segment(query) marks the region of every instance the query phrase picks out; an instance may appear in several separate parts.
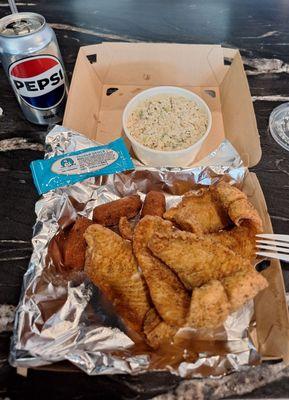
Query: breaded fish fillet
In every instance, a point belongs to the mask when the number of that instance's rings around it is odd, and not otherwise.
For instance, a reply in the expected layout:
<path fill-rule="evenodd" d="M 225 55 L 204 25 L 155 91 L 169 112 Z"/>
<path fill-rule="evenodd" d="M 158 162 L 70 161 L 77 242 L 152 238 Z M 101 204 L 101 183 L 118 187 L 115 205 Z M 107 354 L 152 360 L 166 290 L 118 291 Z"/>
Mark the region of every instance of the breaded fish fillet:
<path fill-rule="evenodd" d="M 124 239 L 129 240 L 131 241 L 133 237 L 133 229 L 128 220 L 127 217 L 121 217 L 119 221 L 119 230 L 120 234 Z"/>
<path fill-rule="evenodd" d="M 87 218 L 83 217 L 78 217 L 73 226 L 69 232 L 67 237 L 63 245 L 63 249 L 64 269 L 75 269 L 80 270 L 84 268 L 85 259 L 86 243 L 84 236 L 83 237 L 84 233 L 89 226 L 93 224 L 93 221 Z"/>
<path fill-rule="evenodd" d="M 257 232 L 262 232 L 262 221 L 257 211 L 249 201 L 245 193 L 244 193 L 237 188 L 232 186 L 226 182 L 220 182 L 215 187 L 211 187 L 211 191 L 216 199 L 218 199 L 228 213 L 229 217 L 233 221 L 235 225 L 240 226 L 243 221 L 247 221 L 255 228 Z"/>
<path fill-rule="evenodd" d="M 134 232 L 133 243 L 133 250 L 148 287 L 152 301 L 162 319 L 167 323 L 171 325 L 181 326 L 185 321 L 188 310 L 190 298 L 183 285 L 175 273 L 157 258 L 153 256 L 147 246 L 149 241 L 157 228 L 161 230 L 172 224 L 158 217 L 150 216 L 145 216 L 137 225 Z"/>
<path fill-rule="evenodd" d="M 216 280 L 212 280 L 199 288 L 195 288 L 192 293 L 191 303 L 186 325 L 195 328 L 216 328 L 223 324 L 229 314 L 230 306 L 227 295 L 221 282 Z"/>
<path fill-rule="evenodd" d="M 235 227 L 228 231 L 222 231 L 208 235 L 210 237 L 233 251 L 244 258 L 252 260 L 256 258 L 255 252 L 256 240 L 255 238 L 256 230 L 245 223 L 238 227 Z"/>
<path fill-rule="evenodd" d="M 213 195 L 217 195 L 217 197 L 222 204 L 225 209 L 228 209 L 229 205 L 234 202 L 241 199 L 246 199 L 247 197 L 245 193 L 244 193 L 236 187 L 233 186 L 226 182 L 222 181 L 215 186 L 211 186 L 210 189 L 212 191 Z"/>
<path fill-rule="evenodd" d="M 144 323 L 143 329 L 147 342 L 153 349 L 157 349 L 160 345 L 167 341 L 175 335 L 177 331 L 177 327 L 172 327 L 162 320 L 153 307 L 151 310 L 149 310 L 145 318 Z"/>
<path fill-rule="evenodd" d="M 216 232 L 224 228 L 228 225 L 228 218 L 226 212 L 218 201 L 209 190 L 205 189 L 198 195 L 191 194 L 189 193 L 185 194 L 181 202 L 177 206 L 170 209 L 164 214 L 164 218 L 176 223 L 181 229 L 196 233 L 196 234 L 200 235 L 204 233 Z"/>
<path fill-rule="evenodd" d="M 230 204 L 228 211 L 229 216 L 236 226 L 240 226 L 244 221 L 248 221 L 256 231 L 256 232 L 261 233 L 263 230 L 263 226 L 262 221 L 257 211 L 250 202 L 246 199 L 240 199 Z"/>
<path fill-rule="evenodd" d="M 141 332 L 145 316 L 150 307 L 145 284 L 138 270 L 137 264 L 133 254 L 131 244 L 109 229 L 95 223 L 87 229 L 84 235 L 88 245 L 85 264 L 85 271 L 94 284 L 99 287 L 104 294 L 113 304 L 116 310 L 128 326 L 138 332 Z"/>
<path fill-rule="evenodd" d="M 236 310 L 243 306 L 247 301 L 254 298 L 259 292 L 267 287 L 268 283 L 266 279 L 252 267 L 245 270 L 241 270 L 230 276 L 222 280 L 223 285 L 227 294 L 230 304 L 231 308 L 230 310 L 231 312 Z"/>
<path fill-rule="evenodd" d="M 156 232 L 152 237 L 148 245 L 153 254 L 160 259 L 174 271 L 176 272 L 181 280 L 188 289 L 200 286 L 205 283 L 213 279 L 220 279 L 230 275 L 241 269 L 248 268 L 250 262 L 238 255 L 228 248 L 219 243 L 218 244 L 211 238 L 206 236 L 200 237 L 192 233 L 180 231 L 175 231 L 172 228 Z"/>

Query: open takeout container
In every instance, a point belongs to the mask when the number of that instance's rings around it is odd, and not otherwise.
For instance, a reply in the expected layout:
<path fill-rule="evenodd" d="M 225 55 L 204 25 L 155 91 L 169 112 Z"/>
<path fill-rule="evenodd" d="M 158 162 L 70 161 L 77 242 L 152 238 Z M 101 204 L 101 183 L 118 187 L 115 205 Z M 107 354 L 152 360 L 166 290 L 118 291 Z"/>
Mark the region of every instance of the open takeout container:
<path fill-rule="evenodd" d="M 162 85 L 180 86 L 197 94 L 207 103 L 212 113 L 212 128 L 197 157 L 195 164 L 219 145 L 224 138 L 228 139 L 240 154 L 245 165 L 251 167 L 257 164 L 261 157 L 260 141 L 250 92 L 240 53 L 234 49 L 224 48 L 218 45 L 167 44 L 137 43 L 102 43 L 80 48 L 75 67 L 64 117 L 64 125 L 79 132 L 100 143 L 105 143 L 123 135 L 122 124 L 122 113 L 128 101 L 138 93 L 147 88 Z M 262 272 L 269 282 L 269 287 L 258 295 L 255 301 L 255 314 L 256 320 L 255 345 L 264 359 L 282 359 L 289 364 L 289 333 L 288 312 L 281 268 L 279 261 L 271 261 L 271 266 Z M 265 232 L 272 232 L 272 226 L 261 187 L 255 174 L 249 173 L 245 180 L 243 190 L 262 216 Z"/>
<path fill-rule="evenodd" d="M 218 147 L 224 138 L 228 139 L 240 154 L 245 165 L 249 167 L 256 165 L 261 158 L 261 148 L 252 101 L 241 57 L 238 50 L 222 48 L 221 46 L 213 45 L 160 44 L 142 43 L 132 44 L 122 43 L 104 43 L 80 48 L 73 75 L 64 118 L 64 126 L 79 132 L 100 143 L 106 143 L 123 135 L 122 128 L 122 112 L 128 101 L 138 93 L 150 87 L 164 85 L 180 86 L 194 92 L 204 99 L 212 113 L 212 131 L 205 141 L 196 160 L 195 164 L 205 156 Z M 271 261 L 271 266 L 262 272 L 269 282 L 269 286 L 255 298 L 255 316 L 257 324 L 251 333 L 255 346 L 264 360 L 282 359 L 289 364 L 289 329 L 288 316 L 282 272 L 278 261 Z M 272 227 L 266 204 L 258 179 L 254 173 L 248 173 L 244 181 L 243 190 L 259 212 L 266 232 L 272 232 Z M 43 369 L 63 370 L 63 366 L 51 365 Z"/>

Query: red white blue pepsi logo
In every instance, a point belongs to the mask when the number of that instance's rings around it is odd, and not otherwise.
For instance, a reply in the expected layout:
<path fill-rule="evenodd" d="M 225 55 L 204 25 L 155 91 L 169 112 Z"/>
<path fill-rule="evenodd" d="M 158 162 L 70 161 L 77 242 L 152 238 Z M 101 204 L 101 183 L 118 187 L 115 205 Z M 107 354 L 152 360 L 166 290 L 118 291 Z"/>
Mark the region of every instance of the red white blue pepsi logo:
<path fill-rule="evenodd" d="M 39 55 L 19 60 L 11 64 L 9 68 L 9 75 L 16 93 L 31 107 L 40 110 L 48 110 L 58 105 L 62 100 L 65 94 L 65 84 L 63 68 L 60 62 L 56 57 L 49 55 Z"/>

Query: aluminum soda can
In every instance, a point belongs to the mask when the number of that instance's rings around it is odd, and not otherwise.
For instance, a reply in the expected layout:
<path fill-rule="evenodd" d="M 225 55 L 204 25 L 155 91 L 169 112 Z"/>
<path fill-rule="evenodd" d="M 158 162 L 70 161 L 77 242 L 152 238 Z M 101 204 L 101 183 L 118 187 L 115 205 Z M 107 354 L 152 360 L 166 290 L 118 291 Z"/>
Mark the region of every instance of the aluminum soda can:
<path fill-rule="evenodd" d="M 23 12 L 6 16 L 0 20 L 0 56 L 3 67 L 6 73 L 23 112 L 26 118 L 31 122 L 36 124 L 45 125 L 61 121 L 63 117 L 68 88 L 68 83 L 57 41 L 54 31 L 48 25 L 43 16 L 35 13 Z"/>

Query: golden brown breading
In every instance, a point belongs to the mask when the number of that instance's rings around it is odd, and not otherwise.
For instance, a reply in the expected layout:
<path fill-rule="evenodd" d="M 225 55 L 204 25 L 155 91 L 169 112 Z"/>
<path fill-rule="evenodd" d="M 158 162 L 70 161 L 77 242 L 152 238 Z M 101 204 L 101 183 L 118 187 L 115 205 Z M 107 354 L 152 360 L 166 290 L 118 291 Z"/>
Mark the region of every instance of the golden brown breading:
<path fill-rule="evenodd" d="M 171 227 L 169 229 L 158 231 L 154 234 L 147 245 L 154 255 L 160 259 L 172 269 L 176 272 L 181 280 L 188 289 L 200 286 L 205 283 L 213 279 L 219 279 L 232 274 L 240 269 L 247 268 L 250 262 L 238 255 L 228 248 L 219 243 L 217 247 L 215 241 L 211 238 L 206 236 L 200 237 L 192 233 L 181 231 L 174 231 Z"/>
<path fill-rule="evenodd" d="M 256 232 L 261 233 L 263 230 L 263 226 L 262 221 L 258 213 L 251 203 L 246 199 L 240 199 L 230 204 L 228 211 L 229 216 L 236 226 L 239 226 L 245 221 L 249 222 L 256 231 Z"/>
<path fill-rule="evenodd" d="M 84 217 L 79 217 L 75 222 L 63 244 L 63 251 L 64 269 L 70 270 L 71 269 L 75 269 L 80 270 L 84 268 L 85 259 L 86 243 L 83 235 L 86 230 L 94 222 Z"/>
<path fill-rule="evenodd" d="M 164 218 L 176 223 L 181 229 L 196 233 L 196 234 L 200 235 L 204 233 L 216 232 L 225 228 L 228 224 L 228 219 L 227 215 L 222 207 L 209 190 L 205 189 L 198 195 L 187 193 L 176 207 L 170 209 L 164 214 Z"/>
<path fill-rule="evenodd" d="M 109 229 L 95 223 L 87 229 L 84 235 L 88 245 L 85 264 L 85 271 L 94 284 L 99 287 L 106 297 L 112 302 L 120 316 L 122 317 L 127 326 L 138 332 L 141 332 L 145 315 L 150 308 L 145 284 L 138 270 L 135 258 L 133 254 L 131 244 Z"/>
<path fill-rule="evenodd" d="M 189 296 L 184 287 L 175 273 L 157 258 L 153 256 L 147 246 L 149 241 L 157 228 L 164 229 L 168 226 L 170 227 L 171 223 L 158 217 L 150 216 L 145 216 L 136 226 L 133 239 L 133 250 L 139 265 L 142 269 L 143 275 L 148 286 L 151 298 L 159 314 L 164 321 L 171 325 L 181 326 L 185 321 L 190 301 Z"/>
<path fill-rule="evenodd" d="M 226 210 L 230 218 L 234 223 L 235 225 L 240 226 L 242 222 L 247 221 L 255 228 L 257 232 L 262 232 L 262 221 L 257 211 L 249 201 L 245 193 L 225 182 L 221 182 L 215 186 L 211 188 L 211 192 L 213 193 L 213 197 L 217 198 Z"/>
<path fill-rule="evenodd" d="M 195 328 L 216 328 L 223 324 L 229 314 L 230 305 L 225 291 L 221 283 L 215 279 L 198 288 L 193 289 L 190 309 L 186 325 Z"/>
<path fill-rule="evenodd" d="M 222 280 L 223 285 L 227 294 L 231 307 L 230 311 L 234 311 L 238 309 L 244 305 L 247 301 L 254 298 L 259 292 L 267 287 L 268 283 L 266 279 L 252 267 L 245 270 L 241 270 L 230 276 Z"/>
<path fill-rule="evenodd" d="M 146 196 L 145 199 L 141 213 L 141 218 L 142 218 L 147 215 L 156 216 L 162 217 L 166 210 L 166 203 L 165 196 L 162 192 L 154 191 L 149 191 Z"/>
<path fill-rule="evenodd" d="M 217 197 L 225 209 L 228 209 L 230 204 L 238 200 L 247 198 L 246 194 L 244 193 L 236 187 L 233 186 L 226 182 L 222 181 L 215 186 L 211 186 L 210 189 L 213 195 L 213 196 L 217 195 Z"/>
<path fill-rule="evenodd" d="M 164 322 L 153 308 L 148 311 L 148 312 L 145 318 L 143 329 L 147 342 L 153 349 L 157 349 L 160 345 L 172 338 L 177 332 L 177 328 L 171 326 Z"/>
<path fill-rule="evenodd" d="M 219 242 L 233 251 L 237 254 L 245 258 L 249 259 L 253 261 L 256 257 L 255 252 L 256 240 L 255 238 L 256 230 L 245 223 L 238 227 L 235 227 L 228 231 L 222 231 L 208 235 L 208 236 L 217 241 L 217 246 Z"/>
<path fill-rule="evenodd" d="M 132 227 L 129 222 L 127 218 L 128 217 L 121 217 L 119 221 L 119 230 L 120 234 L 124 239 L 129 240 L 131 241 L 133 237 L 133 231 Z"/>
<path fill-rule="evenodd" d="M 98 223 L 104 226 L 110 226 L 117 225 L 121 217 L 127 217 L 128 219 L 132 218 L 137 215 L 141 208 L 142 204 L 140 197 L 137 195 L 128 196 L 105 204 L 100 205 L 94 208 L 93 213 L 93 220 Z"/>

